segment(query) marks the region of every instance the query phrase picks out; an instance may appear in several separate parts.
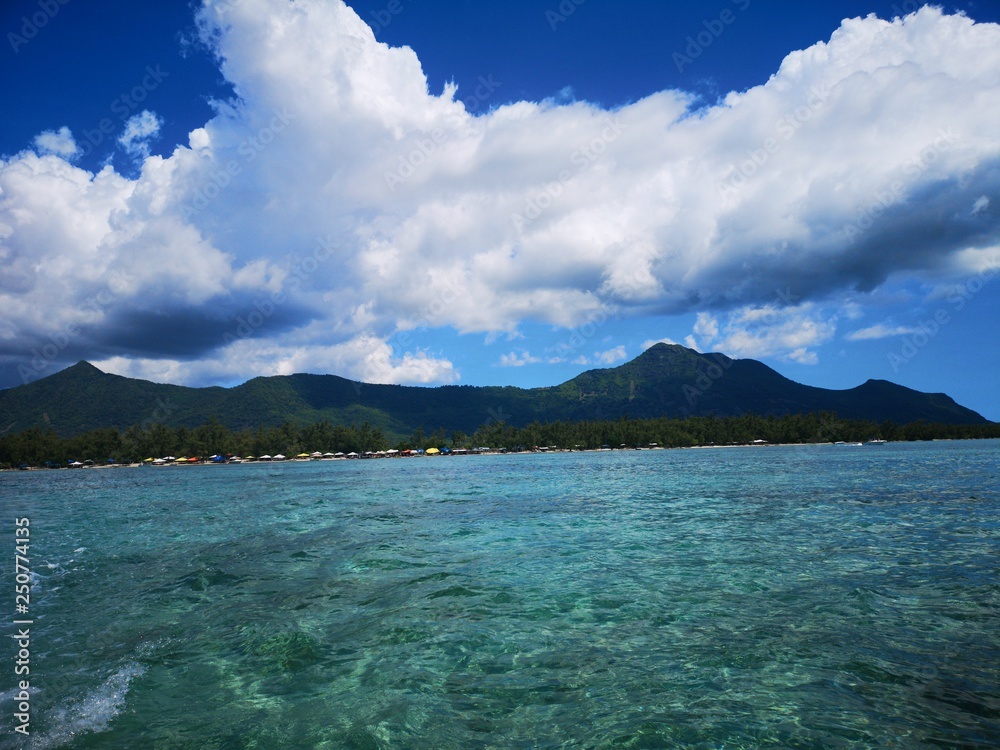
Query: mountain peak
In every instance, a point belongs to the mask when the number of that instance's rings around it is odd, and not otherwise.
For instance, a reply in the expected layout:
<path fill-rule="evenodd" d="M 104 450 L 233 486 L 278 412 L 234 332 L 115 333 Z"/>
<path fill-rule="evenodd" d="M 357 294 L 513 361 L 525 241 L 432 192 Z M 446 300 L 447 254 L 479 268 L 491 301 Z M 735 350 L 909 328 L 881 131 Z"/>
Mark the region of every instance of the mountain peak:
<path fill-rule="evenodd" d="M 716 352 L 701 352 L 686 346 L 674 343 L 670 344 L 663 342 L 659 342 L 654 344 L 637 357 L 635 361 L 641 360 L 645 357 L 654 358 L 661 358 L 665 356 L 704 357 L 708 356 L 714 359 L 720 358 L 731 359 L 724 354 Z"/>
<path fill-rule="evenodd" d="M 86 360 L 80 360 L 75 364 L 51 376 L 63 380 L 68 378 L 73 379 L 85 378 L 90 379 L 107 374 Z"/>
<path fill-rule="evenodd" d="M 658 342 L 647 349 L 631 362 L 654 361 L 660 361 L 666 358 L 687 357 L 694 355 L 698 355 L 698 352 L 678 344 L 669 344 L 662 342 Z"/>
<path fill-rule="evenodd" d="M 197 427 L 214 414 L 231 430 L 286 422 L 352 424 L 367 421 L 395 435 L 408 435 L 419 427 L 427 432 L 442 427 L 471 434 L 489 419 L 519 426 L 537 422 L 696 416 L 777 415 L 825 411 L 839 414 L 841 418 L 907 423 L 919 420 L 955 424 L 983 424 L 983 417 L 940 394 L 924 394 L 878 379 L 842 392 L 797 384 L 754 359 L 731 359 L 720 353 L 701 353 L 678 344 L 657 343 L 631 361 L 613 368 L 590 370 L 562 384 L 542 389 L 490 387 L 462 389 L 357 384 L 332 375 L 270 376 L 255 379 L 233 389 L 188 387 L 155 383 L 105 373 L 83 360 L 55 375 L 0 393 L 0 424 L 51 427 L 66 436 L 101 427 L 123 428 L 150 421 Z"/>
<path fill-rule="evenodd" d="M 101 374 L 106 374 L 94 365 L 85 360 L 81 360 L 65 370 L 80 373 L 88 373 L 92 374 L 96 373 Z"/>
<path fill-rule="evenodd" d="M 695 350 L 693 350 L 678 344 L 669 344 L 665 342 L 657 342 L 643 352 L 643 354 L 656 353 L 661 353 L 669 351 L 686 351 L 690 352 Z"/>

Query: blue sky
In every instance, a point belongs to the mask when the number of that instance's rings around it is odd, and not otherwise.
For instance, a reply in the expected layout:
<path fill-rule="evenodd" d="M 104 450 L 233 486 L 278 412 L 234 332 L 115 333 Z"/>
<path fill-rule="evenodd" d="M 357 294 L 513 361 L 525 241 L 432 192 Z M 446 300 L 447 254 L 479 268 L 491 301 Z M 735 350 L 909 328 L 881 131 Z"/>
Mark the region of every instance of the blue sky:
<path fill-rule="evenodd" d="M 807 8 L 788 2 L 474 2 L 226 0 L 202 4 L 13 1 L 0 8 L 0 89 L 5 113 L 0 137 L 0 387 L 17 385 L 86 358 L 107 371 L 164 382 L 231 385 L 260 374 L 324 371 L 379 382 L 551 385 L 591 368 L 619 365 L 658 339 L 763 361 L 790 378 L 813 385 L 846 389 L 874 377 L 950 396 L 999 421 L 1000 217 L 999 195 L 1000 5 L 980 2 L 921 9 L 913 2 L 842 2 Z"/>

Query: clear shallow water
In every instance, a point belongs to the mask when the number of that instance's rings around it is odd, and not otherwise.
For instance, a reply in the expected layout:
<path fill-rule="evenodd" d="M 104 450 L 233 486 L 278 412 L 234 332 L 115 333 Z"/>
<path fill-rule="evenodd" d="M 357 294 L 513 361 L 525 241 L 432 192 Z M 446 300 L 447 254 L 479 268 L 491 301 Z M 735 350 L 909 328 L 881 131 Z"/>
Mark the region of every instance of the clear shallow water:
<path fill-rule="evenodd" d="M 12 667 L 0 667 L 4 722 L 0 748 L 176 748 L 233 750 L 277 748 L 519 748 L 980 747 L 1000 744 L 1000 441 L 574 454 L 0 474 L 0 524 L 12 558 L 14 517 L 31 518 L 31 559 L 37 575 L 32 596 L 32 739 L 18 744 L 10 732 Z"/>

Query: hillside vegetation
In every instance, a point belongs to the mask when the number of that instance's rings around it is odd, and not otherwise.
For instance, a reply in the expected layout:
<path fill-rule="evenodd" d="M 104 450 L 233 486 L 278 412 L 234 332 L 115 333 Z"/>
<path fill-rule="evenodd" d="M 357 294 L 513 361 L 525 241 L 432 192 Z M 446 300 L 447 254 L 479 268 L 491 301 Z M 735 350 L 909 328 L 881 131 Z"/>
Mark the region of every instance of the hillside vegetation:
<path fill-rule="evenodd" d="M 927 394 L 875 379 L 842 392 L 797 384 L 755 360 L 734 360 L 719 354 L 701 354 L 681 346 L 657 344 L 635 359 L 618 367 L 588 371 L 562 384 L 546 388 L 447 386 L 433 388 L 359 383 L 333 375 L 302 374 L 255 378 L 234 388 L 194 388 L 143 381 L 105 373 L 84 361 L 42 380 L 0 392 L 0 429 L 10 435 L 34 428 L 66 438 L 101 429 L 118 430 L 156 425 L 194 429 L 213 421 L 233 432 L 290 425 L 300 428 L 322 423 L 344 427 L 368 424 L 394 443 L 420 430 L 429 435 L 438 430 L 471 434 L 485 424 L 501 423 L 519 429 L 537 423 L 700 417 L 775 416 L 828 412 L 845 419 L 895 423 L 988 424 L 982 416 L 958 404 L 945 394 Z"/>

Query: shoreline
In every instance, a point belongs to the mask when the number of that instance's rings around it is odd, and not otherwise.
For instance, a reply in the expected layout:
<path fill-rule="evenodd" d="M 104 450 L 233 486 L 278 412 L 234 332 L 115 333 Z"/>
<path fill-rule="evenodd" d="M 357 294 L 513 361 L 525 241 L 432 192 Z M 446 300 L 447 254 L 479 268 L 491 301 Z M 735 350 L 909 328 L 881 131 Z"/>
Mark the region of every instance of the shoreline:
<path fill-rule="evenodd" d="M 177 463 L 149 464 L 142 462 L 106 464 L 96 464 L 76 467 L 64 466 L 54 467 L 36 466 L 1 468 L 0 473 L 24 471 L 40 472 L 147 468 L 184 468 L 210 466 L 249 465 L 273 465 L 325 463 L 395 459 L 433 458 L 448 458 L 474 456 L 513 456 L 576 453 L 603 453 L 750 448 L 807 447 L 868 447 L 902 443 L 951 442 L 973 440 L 977 438 L 937 438 L 932 440 L 918 441 L 888 441 L 884 443 L 842 444 L 829 442 L 817 443 L 749 443 L 718 445 L 672 446 L 655 446 L 635 448 L 601 448 L 595 449 L 541 448 L 519 451 L 469 451 L 457 454 L 444 453 L 428 455 L 371 454 L 349 457 L 271 460 L 243 460 L 235 462 L 223 461 L 205 461 Z M 979 438 L 986 440 L 999 438 Z"/>

